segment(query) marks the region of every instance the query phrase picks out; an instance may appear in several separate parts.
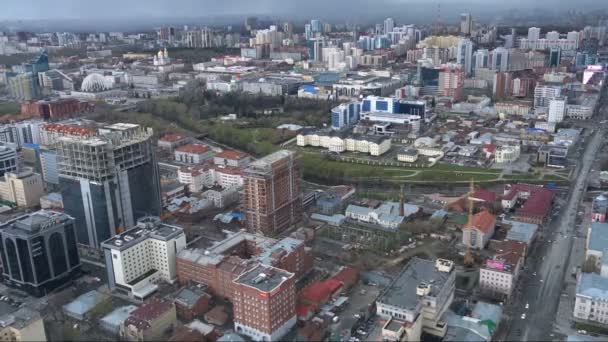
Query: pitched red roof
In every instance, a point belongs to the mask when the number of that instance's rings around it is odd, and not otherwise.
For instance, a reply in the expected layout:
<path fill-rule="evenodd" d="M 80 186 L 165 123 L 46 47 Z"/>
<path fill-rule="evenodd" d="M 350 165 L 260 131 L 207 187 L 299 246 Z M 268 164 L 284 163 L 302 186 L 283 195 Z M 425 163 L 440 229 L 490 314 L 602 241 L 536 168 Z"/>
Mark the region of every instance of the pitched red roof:
<path fill-rule="evenodd" d="M 296 313 L 298 317 L 303 318 L 307 318 L 310 312 L 315 310 L 315 306 L 314 305 L 306 304 L 297 304 L 296 307 Z"/>
<path fill-rule="evenodd" d="M 167 300 L 158 298 L 153 296 L 138 308 L 131 313 L 126 322 L 129 324 L 135 325 L 139 329 L 147 329 L 151 326 L 151 322 L 172 308 L 173 304 L 172 302 Z"/>
<path fill-rule="evenodd" d="M 551 190 L 545 189 L 545 191 L 538 191 L 533 193 L 523 205 L 521 208 L 516 211 L 518 215 L 543 216 L 547 215 L 551 209 L 552 202 L 553 198 L 553 193 Z"/>
<path fill-rule="evenodd" d="M 502 198 L 506 200 L 511 200 L 522 193 L 529 194 L 527 199 L 520 209 L 515 212 L 519 215 L 530 216 L 546 216 L 551 208 L 554 192 L 547 188 L 539 186 L 523 184 L 510 185 L 507 192 Z"/>
<path fill-rule="evenodd" d="M 333 293 L 339 290 L 342 286 L 342 282 L 331 278 L 324 281 L 311 284 L 302 291 L 299 296 L 300 300 L 305 303 L 321 303 L 329 299 Z"/>
<path fill-rule="evenodd" d="M 335 274 L 332 278 L 343 283 L 351 283 L 355 281 L 357 279 L 359 272 L 357 269 L 348 266 L 344 266 L 339 272 Z"/>
<path fill-rule="evenodd" d="M 483 188 L 479 188 L 470 196 L 469 197 L 473 199 L 477 199 L 481 200 L 485 202 L 495 202 L 497 199 L 497 194 L 493 192 Z"/>
<path fill-rule="evenodd" d="M 195 154 L 203 154 L 209 151 L 209 149 L 207 146 L 200 144 L 189 144 L 176 148 L 176 151 L 181 152 Z"/>
<path fill-rule="evenodd" d="M 504 261 L 505 265 L 508 265 L 511 269 L 516 266 L 520 258 L 524 256 L 526 251 L 526 244 L 520 241 L 506 240 L 503 241 L 491 240 L 488 246 L 488 250 L 492 252 L 492 260 L 497 260 Z"/>
<path fill-rule="evenodd" d="M 494 153 L 496 151 L 497 147 L 496 145 L 490 144 L 485 144 L 482 149 L 487 152 L 492 153 Z"/>
<path fill-rule="evenodd" d="M 473 215 L 473 216 L 470 222 L 465 225 L 465 228 L 475 228 L 479 230 L 485 234 L 489 233 L 496 223 L 496 216 L 485 210 Z"/>
<path fill-rule="evenodd" d="M 223 150 L 222 152 L 218 153 L 214 156 L 221 158 L 233 160 L 238 160 L 243 159 L 249 156 L 249 155 L 243 152 L 241 152 L 233 150 Z"/>

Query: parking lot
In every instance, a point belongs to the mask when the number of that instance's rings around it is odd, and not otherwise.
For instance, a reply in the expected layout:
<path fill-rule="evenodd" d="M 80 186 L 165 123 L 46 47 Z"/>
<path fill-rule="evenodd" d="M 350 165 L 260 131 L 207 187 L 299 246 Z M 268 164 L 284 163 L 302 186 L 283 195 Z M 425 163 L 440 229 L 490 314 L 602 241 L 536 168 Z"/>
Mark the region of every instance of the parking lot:
<path fill-rule="evenodd" d="M 369 313 L 375 313 L 371 310 L 382 289 L 381 285 L 366 285 L 363 281 L 359 281 L 346 295 L 350 298 L 349 299 L 343 310 L 339 313 L 340 321 L 340 331 L 347 329 L 353 331 L 353 335 L 352 341 L 370 341 L 370 331 L 374 330 L 374 319 L 369 320 L 370 316 Z"/>

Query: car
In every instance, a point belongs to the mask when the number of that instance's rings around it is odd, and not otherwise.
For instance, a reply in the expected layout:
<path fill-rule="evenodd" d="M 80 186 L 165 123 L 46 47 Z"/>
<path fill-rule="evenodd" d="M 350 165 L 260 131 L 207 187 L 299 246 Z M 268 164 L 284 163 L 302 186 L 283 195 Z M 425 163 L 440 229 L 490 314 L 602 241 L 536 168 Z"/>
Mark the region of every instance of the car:
<path fill-rule="evenodd" d="M 521 316 L 521 319 L 524 320 L 526 319 L 526 315 L 524 312 Z"/>
<path fill-rule="evenodd" d="M 585 330 L 578 330 L 577 332 L 582 335 L 586 335 L 587 333 L 587 331 Z"/>
<path fill-rule="evenodd" d="M 529 303 L 526 303 L 525 308 L 525 309 L 529 309 Z"/>
<path fill-rule="evenodd" d="M 361 315 L 357 313 L 357 314 L 352 315 L 354 316 L 354 318 L 359 319 L 361 318 Z"/>

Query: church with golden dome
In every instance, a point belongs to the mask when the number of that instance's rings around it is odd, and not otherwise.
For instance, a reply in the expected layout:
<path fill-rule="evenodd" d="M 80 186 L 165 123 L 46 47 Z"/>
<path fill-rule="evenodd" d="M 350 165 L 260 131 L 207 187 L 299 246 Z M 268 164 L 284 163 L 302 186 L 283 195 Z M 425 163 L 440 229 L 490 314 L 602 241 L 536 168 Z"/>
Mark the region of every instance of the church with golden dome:
<path fill-rule="evenodd" d="M 171 59 L 166 48 L 165 48 L 158 51 L 157 55 L 154 56 L 154 66 L 165 66 L 171 64 Z"/>

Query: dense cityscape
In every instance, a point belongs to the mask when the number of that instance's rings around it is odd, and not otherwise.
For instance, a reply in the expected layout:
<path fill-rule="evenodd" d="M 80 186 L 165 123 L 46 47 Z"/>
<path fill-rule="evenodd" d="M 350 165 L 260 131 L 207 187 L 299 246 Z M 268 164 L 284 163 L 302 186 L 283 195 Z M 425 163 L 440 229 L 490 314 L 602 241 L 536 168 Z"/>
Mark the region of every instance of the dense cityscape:
<path fill-rule="evenodd" d="M 419 20 L 405 21 L 401 15 L 380 6 L 372 14 L 326 13 L 304 20 L 312 8 L 300 13 L 242 14 L 205 20 L 153 18 L 150 25 L 141 16 L 112 30 L 101 29 L 89 10 L 78 23 L 51 17 L 38 20 L 19 17 L 28 4 L 0 5 L 9 15 L 0 19 L 0 341 L 605 341 L 608 337 L 608 244 L 608 105 L 605 80 L 608 75 L 608 10 L 550 9 L 537 15 L 522 8 L 493 12 L 473 6 L 464 14 L 438 1 L 412 13 L 424 13 Z"/>

